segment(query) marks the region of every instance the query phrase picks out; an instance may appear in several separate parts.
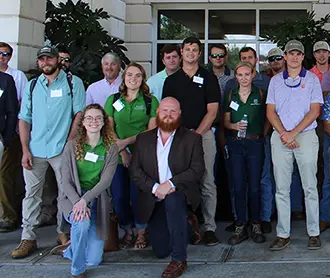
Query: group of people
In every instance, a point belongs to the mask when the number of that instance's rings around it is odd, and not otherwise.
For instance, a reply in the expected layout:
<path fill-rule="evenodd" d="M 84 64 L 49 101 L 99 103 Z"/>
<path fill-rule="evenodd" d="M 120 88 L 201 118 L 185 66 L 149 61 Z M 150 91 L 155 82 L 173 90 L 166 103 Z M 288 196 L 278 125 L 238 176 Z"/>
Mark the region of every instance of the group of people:
<path fill-rule="evenodd" d="M 293 40 L 287 43 L 283 52 L 277 47 L 268 52 L 269 74 L 264 75 L 256 71 L 257 58 L 256 51 L 250 47 L 243 47 L 239 53 L 240 62 L 233 71 L 226 66 L 228 55 L 224 44 L 213 44 L 209 50 L 210 69 L 198 64 L 201 53 L 201 43 L 196 37 L 187 37 L 180 46 L 165 45 L 161 51 L 161 60 L 166 68 L 148 79 L 145 70 L 140 64 L 133 62 L 121 73 L 121 59 L 114 53 L 106 53 L 100 63 L 105 78 L 90 85 L 85 92 L 82 80 L 71 73 L 71 56 L 65 48 L 43 47 L 37 52 L 37 62 L 41 75 L 28 82 L 23 73 L 7 66 L 14 52 L 9 44 L 0 41 L 0 159 L 0 202 L 3 209 L 0 231 L 11 231 L 17 228 L 22 213 L 22 231 L 20 244 L 11 254 L 14 259 L 25 258 L 37 249 L 35 229 L 39 225 L 46 173 L 49 166 L 53 169 L 58 187 L 57 202 L 57 245 L 51 252 L 72 260 L 71 271 L 72 277 L 86 277 L 86 267 L 99 265 L 102 260 L 105 240 L 109 237 L 110 215 L 115 214 L 124 233 L 120 241 L 120 248 L 146 248 L 149 242 L 158 258 L 172 257 L 161 277 L 179 277 L 187 268 L 187 245 L 203 243 L 209 247 L 217 244 L 215 215 L 217 203 L 217 189 L 214 170 L 220 155 L 224 156 L 234 222 L 225 229 L 232 232 L 227 244 L 236 245 L 249 238 L 248 226 L 252 227 L 250 237 L 256 243 L 266 242 L 265 233 L 271 233 L 271 215 L 277 210 L 277 235 L 269 250 L 282 250 L 290 244 L 290 211 L 302 213 L 304 195 L 309 249 L 321 249 L 320 233 L 330 226 L 329 136 L 330 132 L 329 100 L 327 93 L 330 89 L 329 45 L 324 41 L 314 44 L 315 67 L 308 71 L 302 65 L 305 53 L 304 47 L 299 41 Z M 319 141 L 315 130 L 318 122 L 324 125 L 324 181 L 321 201 L 319 205 L 316 177 Z M 16 172 L 21 159 L 25 184 L 25 196 L 22 202 L 22 210 L 18 211 L 15 183 Z M 202 238 L 195 211 L 200 206 L 203 219 Z M 65 232 L 66 222 L 71 225 L 70 233 Z"/>

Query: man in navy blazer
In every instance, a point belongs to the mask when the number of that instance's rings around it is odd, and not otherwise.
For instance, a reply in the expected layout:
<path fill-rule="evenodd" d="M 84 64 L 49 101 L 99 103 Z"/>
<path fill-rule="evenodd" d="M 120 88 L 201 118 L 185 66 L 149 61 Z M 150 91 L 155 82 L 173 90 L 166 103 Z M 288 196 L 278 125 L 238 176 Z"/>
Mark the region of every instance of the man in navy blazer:
<path fill-rule="evenodd" d="M 187 246 L 189 239 L 188 207 L 192 210 L 196 209 L 199 204 L 200 196 L 199 185 L 205 170 L 202 142 L 202 136 L 179 125 L 181 112 L 179 103 L 175 98 L 167 97 L 162 100 L 157 111 L 157 128 L 143 133 L 137 136 L 130 168 L 131 179 L 140 189 L 139 199 L 141 220 L 148 223 L 149 239 L 157 257 L 163 258 L 172 253 L 172 260 L 163 273 L 161 277 L 178 277 L 186 270 Z"/>

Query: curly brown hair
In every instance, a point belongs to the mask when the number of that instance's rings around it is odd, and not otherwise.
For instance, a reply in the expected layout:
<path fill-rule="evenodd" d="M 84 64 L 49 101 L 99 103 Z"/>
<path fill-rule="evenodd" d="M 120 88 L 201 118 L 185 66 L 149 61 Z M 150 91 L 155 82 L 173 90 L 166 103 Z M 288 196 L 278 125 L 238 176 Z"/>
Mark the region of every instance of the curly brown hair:
<path fill-rule="evenodd" d="M 94 109 L 100 110 L 102 112 L 104 124 L 100 132 L 103 139 L 103 142 L 106 147 L 107 151 L 107 155 L 108 153 L 111 145 L 115 143 L 114 139 L 113 132 L 111 125 L 111 124 L 107 115 L 103 108 L 98 104 L 90 104 L 84 109 L 83 114 L 78 124 L 78 127 L 77 136 L 75 140 L 75 154 L 76 160 L 83 160 L 84 158 L 84 146 L 86 142 L 87 138 L 87 135 L 86 130 L 83 124 L 86 112 L 89 110 Z"/>
<path fill-rule="evenodd" d="M 135 67 L 139 69 L 141 71 L 142 75 L 142 83 L 140 87 L 140 89 L 143 93 L 146 96 L 151 98 L 151 95 L 149 87 L 146 82 L 147 81 L 147 77 L 146 72 L 142 65 L 139 64 L 135 62 L 131 62 L 124 71 L 122 75 L 122 78 L 123 80 L 119 88 L 120 95 L 122 96 L 127 94 L 127 86 L 125 85 L 125 81 L 127 70 L 131 67 Z"/>

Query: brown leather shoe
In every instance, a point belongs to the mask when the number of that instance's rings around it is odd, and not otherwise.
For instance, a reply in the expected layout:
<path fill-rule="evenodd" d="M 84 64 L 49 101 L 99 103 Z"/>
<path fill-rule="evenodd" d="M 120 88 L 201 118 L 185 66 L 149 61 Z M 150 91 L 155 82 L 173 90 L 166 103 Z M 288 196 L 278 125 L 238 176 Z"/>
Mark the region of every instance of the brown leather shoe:
<path fill-rule="evenodd" d="M 188 221 L 192 228 L 191 243 L 194 245 L 198 244 L 201 240 L 201 236 L 198 225 L 198 220 L 195 214 L 190 214 L 192 215 L 188 216 Z"/>
<path fill-rule="evenodd" d="M 86 270 L 85 272 L 77 276 L 72 275 L 72 278 L 87 278 Z"/>
<path fill-rule="evenodd" d="M 70 241 L 68 242 L 66 243 L 68 244 L 62 245 L 58 245 L 51 250 L 50 253 L 52 255 L 58 255 L 63 257 L 63 255 L 65 251 L 69 246 L 70 245 Z"/>
<path fill-rule="evenodd" d="M 57 236 L 56 240 L 57 240 L 58 245 L 64 245 L 68 244 L 68 243 L 70 240 L 70 233 L 59 233 Z"/>
<path fill-rule="evenodd" d="M 172 260 L 166 268 L 162 274 L 162 277 L 165 278 L 175 278 L 181 276 L 183 273 L 187 268 L 187 261 L 180 262 L 178 261 Z"/>
<path fill-rule="evenodd" d="M 287 247 L 291 242 L 290 237 L 286 238 L 277 237 L 274 242 L 270 245 L 270 250 L 273 251 L 278 251 L 283 249 Z"/>
<path fill-rule="evenodd" d="M 13 250 L 11 255 L 13 259 L 19 259 L 24 258 L 28 256 L 34 251 L 38 248 L 37 247 L 36 240 L 21 240 L 21 241 L 17 248 L 14 251 Z"/>
<path fill-rule="evenodd" d="M 310 250 L 317 250 L 321 248 L 321 241 L 319 236 L 311 236 L 310 238 L 309 236 L 308 244 L 307 248 Z"/>
<path fill-rule="evenodd" d="M 330 222 L 328 222 L 320 220 L 320 225 L 319 223 L 320 229 L 320 233 L 324 232 L 327 228 L 330 228 Z"/>

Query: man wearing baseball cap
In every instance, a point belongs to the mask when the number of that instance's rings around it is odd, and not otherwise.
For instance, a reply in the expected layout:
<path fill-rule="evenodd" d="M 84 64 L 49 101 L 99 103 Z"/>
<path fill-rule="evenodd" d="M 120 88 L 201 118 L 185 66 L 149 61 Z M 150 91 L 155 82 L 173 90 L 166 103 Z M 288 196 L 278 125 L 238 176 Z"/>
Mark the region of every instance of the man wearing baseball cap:
<path fill-rule="evenodd" d="M 315 130 L 317 126 L 316 120 L 320 113 L 320 107 L 323 103 L 322 89 L 319 80 L 315 75 L 303 68 L 302 64 L 304 57 L 304 47 L 300 41 L 292 40 L 286 44 L 284 57 L 287 64 L 287 69 L 273 77 L 270 82 L 266 103 L 267 103 L 267 117 L 269 121 L 274 128 L 274 131 L 271 137 L 272 157 L 276 187 L 276 199 L 278 218 L 277 229 L 277 237 L 270 247 L 270 250 L 281 250 L 287 247 L 290 243 L 290 232 L 291 228 L 290 223 L 290 188 L 294 159 L 297 162 L 305 195 L 306 218 L 307 230 L 309 237 L 307 249 L 317 249 L 321 248 L 321 242 L 319 236 L 319 208 L 316 173 L 317 173 L 317 163 L 319 143 Z"/>
<path fill-rule="evenodd" d="M 267 57 L 269 65 L 270 70 L 268 74 L 265 74 L 271 78 L 272 77 L 278 73 L 284 71 L 285 67 L 285 63 L 282 50 L 281 49 L 276 47 L 269 50 Z"/>
<path fill-rule="evenodd" d="M 74 137 L 79 119 L 85 106 L 85 92 L 82 80 L 73 75 L 69 78 L 65 72 L 60 69 L 60 58 L 57 49 L 46 45 L 37 52 L 37 63 L 41 73 L 39 77 L 30 81 L 24 90 L 20 113 L 19 114 L 19 132 L 23 153 L 22 162 L 24 179 L 26 186 L 26 190 L 25 197 L 23 201 L 22 220 L 22 227 L 23 229 L 19 246 L 12 253 L 12 257 L 16 259 L 27 257 L 31 253 L 37 248 L 35 229 L 39 223 L 39 216 L 41 209 L 42 195 L 46 172 L 49 165 L 51 166 L 55 174 L 58 186 L 58 200 L 63 198 L 61 167 L 61 156 L 65 143 Z M 63 221 L 63 217 L 59 209 L 57 217 L 58 226 L 57 231 L 59 235 L 58 240 L 61 244 L 68 243 L 68 239 L 66 239 L 62 230 Z M 33 125 L 33 132 L 30 131 Z"/>
<path fill-rule="evenodd" d="M 313 49 L 313 55 L 316 61 L 316 64 L 310 71 L 317 75 L 318 79 L 319 77 L 320 82 L 322 82 L 323 74 L 329 70 L 330 70 L 329 61 L 329 46 L 327 42 L 323 41 L 319 41 L 314 44 Z"/>

